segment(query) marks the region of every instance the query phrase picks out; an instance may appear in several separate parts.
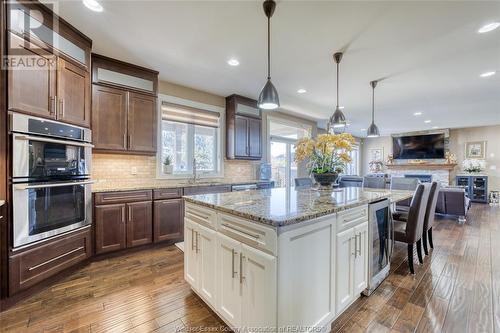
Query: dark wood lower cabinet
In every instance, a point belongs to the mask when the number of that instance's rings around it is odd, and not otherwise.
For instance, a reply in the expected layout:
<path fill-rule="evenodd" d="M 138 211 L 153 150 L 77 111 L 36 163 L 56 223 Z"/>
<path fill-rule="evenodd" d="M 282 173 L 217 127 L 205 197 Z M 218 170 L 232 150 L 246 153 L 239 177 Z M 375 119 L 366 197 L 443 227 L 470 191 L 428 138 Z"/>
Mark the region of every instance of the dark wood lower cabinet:
<path fill-rule="evenodd" d="M 176 240 L 180 241 L 183 239 L 184 221 L 184 216 L 183 199 L 179 198 L 178 199 L 160 200 L 154 202 L 154 243 L 170 240 Z"/>
<path fill-rule="evenodd" d="M 63 235 L 57 238 L 53 239 L 11 255 L 9 259 L 9 295 L 12 295 L 56 274 L 63 270 L 72 266 L 90 257 L 92 253 L 91 231 L 90 227 L 83 230 Z"/>
<path fill-rule="evenodd" d="M 96 253 L 98 254 L 124 249 L 126 246 L 126 204 L 116 204 L 95 206 L 95 233 Z"/>
<path fill-rule="evenodd" d="M 127 203 L 127 230 L 126 234 L 127 242 L 127 247 L 133 247 L 151 243 L 152 241 L 152 201 L 147 202 L 143 202 Z"/>

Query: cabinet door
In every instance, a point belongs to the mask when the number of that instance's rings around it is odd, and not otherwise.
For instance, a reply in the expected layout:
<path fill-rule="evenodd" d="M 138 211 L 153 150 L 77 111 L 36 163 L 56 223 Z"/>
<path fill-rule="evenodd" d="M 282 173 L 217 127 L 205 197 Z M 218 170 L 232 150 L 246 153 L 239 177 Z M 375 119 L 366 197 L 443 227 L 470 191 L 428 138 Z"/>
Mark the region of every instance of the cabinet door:
<path fill-rule="evenodd" d="M 360 225 L 359 225 L 354 228 L 355 246 L 354 274 L 354 295 L 358 294 L 365 290 L 367 286 L 368 272 L 368 222 L 366 222 Z"/>
<path fill-rule="evenodd" d="M 127 140 L 126 136 L 127 126 L 127 92 L 123 90 L 95 85 L 93 85 L 92 108 L 92 119 L 93 141 L 96 149 L 123 151 L 127 149 Z"/>
<path fill-rule="evenodd" d="M 154 202 L 154 243 L 169 240 L 182 240 L 183 238 L 184 222 L 183 199 L 173 199 L 157 201 Z"/>
<path fill-rule="evenodd" d="M 157 132 L 157 122 L 156 97 L 152 96 L 129 92 L 128 125 L 128 150 L 130 151 L 149 152 L 154 153 L 156 152 Z"/>
<path fill-rule="evenodd" d="M 243 244 L 240 255 L 241 263 L 240 272 L 242 280 L 242 325 L 252 332 L 252 327 L 257 332 L 263 332 L 258 328 L 269 328 L 277 326 L 276 307 L 277 309 L 277 265 L 276 258 L 273 256 L 252 248 Z"/>
<path fill-rule="evenodd" d="M 199 291 L 200 295 L 211 305 L 215 307 L 216 303 L 216 252 L 217 246 L 216 231 L 202 226 L 198 226 L 198 233 L 196 234 L 198 246 L 197 245 L 199 260 L 199 277 L 200 275 Z"/>
<path fill-rule="evenodd" d="M 128 203 L 127 206 L 128 211 L 127 226 L 127 247 L 132 247 L 150 243 L 152 242 L 152 202 L 150 201 L 148 202 L 144 202 Z"/>
<path fill-rule="evenodd" d="M 126 208 L 125 204 L 115 204 L 111 205 L 95 206 L 95 224 L 96 254 L 114 251 L 125 248 L 126 246 Z"/>
<path fill-rule="evenodd" d="M 7 71 L 8 81 L 8 106 L 9 110 L 20 112 L 47 118 L 55 118 L 56 100 L 56 57 L 48 52 L 18 37 L 9 32 L 9 54 L 14 59 L 18 56 L 20 60 L 27 59 L 39 66 L 35 69 L 30 67 L 25 70 L 22 69 L 22 65 Z"/>
<path fill-rule="evenodd" d="M 184 276 L 186 281 L 190 284 L 193 289 L 198 290 L 199 278 L 198 269 L 199 267 L 198 262 L 198 258 L 196 246 L 196 235 L 197 229 L 196 224 L 186 219 L 185 218 L 184 229 L 184 236 L 185 234 L 184 243 Z"/>
<path fill-rule="evenodd" d="M 217 232 L 217 309 L 219 314 L 223 316 L 226 321 L 231 325 L 235 327 L 240 327 L 241 323 L 241 288 L 239 272 L 239 256 L 241 248 L 240 243 Z"/>
<path fill-rule="evenodd" d="M 57 94 L 59 102 L 57 119 L 70 123 L 86 127 L 90 127 L 90 80 L 88 72 L 77 66 L 60 58 L 58 60 L 58 92 Z"/>
<path fill-rule="evenodd" d="M 261 151 L 261 119 L 252 119 L 248 118 L 248 145 L 249 157 L 256 158 L 260 159 L 262 154 Z"/>
<path fill-rule="evenodd" d="M 353 301 L 353 281 L 354 247 L 354 227 L 338 234 L 336 238 L 336 277 L 335 281 L 336 289 L 336 308 L 337 314 L 341 312 Z"/>
<path fill-rule="evenodd" d="M 235 140 L 235 147 L 234 145 L 235 152 L 235 156 L 243 157 L 247 157 L 249 153 L 248 150 L 248 119 L 245 117 L 235 116 L 235 134 L 234 132 Z"/>

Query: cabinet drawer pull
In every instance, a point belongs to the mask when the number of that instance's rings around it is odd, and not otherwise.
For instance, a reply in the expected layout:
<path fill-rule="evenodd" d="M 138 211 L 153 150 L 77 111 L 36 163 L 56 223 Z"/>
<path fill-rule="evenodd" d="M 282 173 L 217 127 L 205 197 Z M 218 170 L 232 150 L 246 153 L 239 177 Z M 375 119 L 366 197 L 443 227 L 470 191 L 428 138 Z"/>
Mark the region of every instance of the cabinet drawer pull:
<path fill-rule="evenodd" d="M 195 231 L 196 237 L 195 235 L 196 239 L 196 253 L 199 253 L 199 232 L 197 231 Z"/>
<path fill-rule="evenodd" d="M 359 213 L 354 216 L 349 218 L 350 219 L 344 219 L 344 223 L 348 223 L 360 218 L 364 217 L 365 215 L 365 211 L 363 211 Z"/>
<path fill-rule="evenodd" d="M 241 252 L 240 255 L 240 284 L 242 284 L 245 279 L 243 272 L 243 261 L 244 257 Z"/>
<path fill-rule="evenodd" d="M 63 118 L 65 113 L 65 107 L 64 98 L 61 98 L 60 100 L 60 104 L 61 108 L 59 117 Z"/>
<path fill-rule="evenodd" d="M 253 234 L 237 228 L 225 223 L 222 223 L 222 227 L 223 226 L 234 231 L 238 232 L 256 239 L 258 239 L 261 237 L 257 234 Z"/>
<path fill-rule="evenodd" d="M 355 243 L 354 256 L 356 259 L 358 251 L 357 250 L 358 246 L 358 242 L 357 233 L 355 236 Z"/>
<path fill-rule="evenodd" d="M 49 109 L 50 115 L 55 115 L 56 111 L 56 98 L 58 97 L 54 96 L 51 96 L 50 99 L 50 105 Z"/>
<path fill-rule="evenodd" d="M 235 270 L 235 264 L 234 259 L 235 261 L 235 256 L 239 254 L 233 249 L 232 250 L 232 278 L 236 278 L 234 277 L 238 274 L 237 273 Z"/>
<path fill-rule="evenodd" d="M 66 256 L 81 250 L 85 248 L 82 246 L 81 246 L 77 248 L 65 253 L 46 261 L 32 267 L 30 267 L 29 266 L 28 271 L 31 271 L 41 267 L 52 262 L 62 258 Z"/>
<path fill-rule="evenodd" d="M 191 250 L 194 251 L 194 229 L 191 229 L 191 242 L 192 240 L 191 245 Z"/>
<path fill-rule="evenodd" d="M 121 208 L 122 212 L 122 224 L 125 224 L 125 214 L 126 216 L 125 206 L 124 206 Z"/>
<path fill-rule="evenodd" d="M 356 236 L 357 238 L 359 234 L 358 252 L 358 256 L 361 256 L 361 244 L 362 246 L 361 242 L 362 238 L 361 232 Z"/>

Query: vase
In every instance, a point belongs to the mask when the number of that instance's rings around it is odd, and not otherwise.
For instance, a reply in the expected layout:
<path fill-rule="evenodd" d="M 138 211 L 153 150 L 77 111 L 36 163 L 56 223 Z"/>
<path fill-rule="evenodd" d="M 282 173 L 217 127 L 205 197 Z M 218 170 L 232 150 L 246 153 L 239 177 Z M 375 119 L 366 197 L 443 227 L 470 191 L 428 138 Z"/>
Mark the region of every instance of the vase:
<path fill-rule="evenodd" d="M 319 183 L 321 188 L 323 188 L 327 189 L 331 188 L 333 184 L 337 182 L 338 177 L 338 173 L 320 173 L 322 174 L 317 173 L 313 173 L 314 180 L 318 183 Z"/>
<path fill-rule="evenodd" d="M 163 173 L 166 174 L 172 174 L 173 172 L 173 165 L 163 165 Z"/>

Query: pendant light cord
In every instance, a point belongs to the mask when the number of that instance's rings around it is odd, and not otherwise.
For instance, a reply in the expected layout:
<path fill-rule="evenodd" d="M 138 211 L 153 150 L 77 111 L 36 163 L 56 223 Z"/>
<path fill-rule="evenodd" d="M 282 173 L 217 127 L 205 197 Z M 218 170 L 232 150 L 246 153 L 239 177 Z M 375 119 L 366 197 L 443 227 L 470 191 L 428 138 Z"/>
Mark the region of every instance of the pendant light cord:
<path fill-rule="evenodd" d="M 372 125 L 374 122 L 374 92 L 375 88 L 376 87 L 372 86 Z"/>
<path fill-rule="evenodd" d="M 339 106 L 339 64 L 338 61 L 336 65 L 337 67 L 337 76 L 336 80 L 337 88 L 336 86 L 337 94 L 337 103 L 336 107 L 338 110 Z"/>
<path fill-rule="evenodd" d="M 268 49 L 268 80 L 270 80 L 271 79 L 270 74 L 270 17 L 268 17 L 268 37 L 267 35 L 268 43 L 267 42 Z"/>

